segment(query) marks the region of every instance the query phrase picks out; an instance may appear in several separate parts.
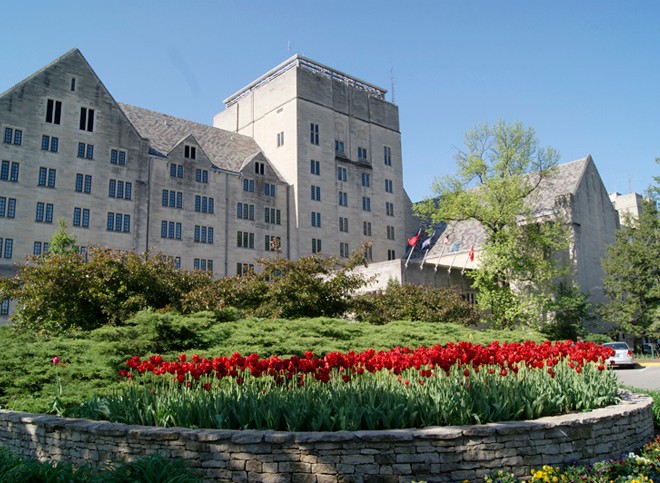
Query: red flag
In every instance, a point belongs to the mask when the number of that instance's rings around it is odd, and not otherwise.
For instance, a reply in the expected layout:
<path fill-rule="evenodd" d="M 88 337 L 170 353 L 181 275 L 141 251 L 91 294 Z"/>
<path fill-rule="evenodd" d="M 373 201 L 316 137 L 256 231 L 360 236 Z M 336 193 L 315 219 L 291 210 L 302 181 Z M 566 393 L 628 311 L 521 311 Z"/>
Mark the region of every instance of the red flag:
<path fill-rule="evenodd" d="M 417 243 L 421 235 L 421 227 L 417 234 L 412 237 L 408 238 L 408 242 L 411 247 L 414 247 Z"/>
<path fill-rule="evenodd" d="M 475 255 L 474 249 L 474 245 L 473 244 L 469 252 L 469 259 L 472 263 L 474 261 Z"/>

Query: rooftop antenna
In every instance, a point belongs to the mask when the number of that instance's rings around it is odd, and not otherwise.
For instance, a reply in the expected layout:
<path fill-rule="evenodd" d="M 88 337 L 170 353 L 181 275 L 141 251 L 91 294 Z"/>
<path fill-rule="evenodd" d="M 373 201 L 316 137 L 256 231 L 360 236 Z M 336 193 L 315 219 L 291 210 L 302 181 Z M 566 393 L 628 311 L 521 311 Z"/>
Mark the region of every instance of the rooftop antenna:
<path fill-rule="evenodd" d="M 394 77 L 393 68 L 390 69 L 391 85 L 391 101 L 393 105 L 395 102 L 395 90 Z"/>

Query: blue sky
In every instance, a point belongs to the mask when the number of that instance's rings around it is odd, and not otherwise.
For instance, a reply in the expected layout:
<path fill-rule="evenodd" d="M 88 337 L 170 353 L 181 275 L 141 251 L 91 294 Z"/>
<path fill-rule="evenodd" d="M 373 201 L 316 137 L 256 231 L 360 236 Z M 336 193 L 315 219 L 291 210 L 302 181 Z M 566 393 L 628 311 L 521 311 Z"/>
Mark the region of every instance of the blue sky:
<path fill-rule="evenodd" d="M 13 3 L 0 31 L 0 40 L 5 47 L 0 69 L 0 92 L 8 88 L 72 48 L 80 49 L 116 100 L 210 125 L 214 114 L 223 109 L 222 100 L 296 52 L 387 89 L 394 85 L 394 102 L 399 106 L 404 160 L 404 184 L 413 202 L 431 195 L 432 179 L 455 172 L 454 154 L 463 144 L 464 131 L 484 122 L 517 121 L 535 129 L 541 144 L 556 147 L 563 163 L 592 154 L 608 191 L 643 192 L 660 170 L 654 159 L 660 155 L 660 2 L 653 0 L 580 0 L 367 1 L 179 0 L 47 1 L 25 0 Z"/>

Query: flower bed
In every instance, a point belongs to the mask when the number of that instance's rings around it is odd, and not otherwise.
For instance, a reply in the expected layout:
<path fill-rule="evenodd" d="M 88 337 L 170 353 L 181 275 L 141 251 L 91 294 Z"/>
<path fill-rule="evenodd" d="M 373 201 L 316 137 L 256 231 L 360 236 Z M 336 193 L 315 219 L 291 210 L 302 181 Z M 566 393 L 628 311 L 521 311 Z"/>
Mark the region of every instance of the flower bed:
<path fill-rule="evenodd" d="M 309 351 L 304 358 L 259 358 L 257 354 L 207 358 L 182 354 L 177 360 L 168 361 L 159 356 L 130 358 L 121 374 L 129 381 L 121 393 L 110 397 L 92 398 L 72 415 L 135 424 L 226 429 L 266 429 L 296 431 L 376 430 L 461 424 L 479 424 L 496 421 L 530 419 L 576 411 L 585 411 L 615 403 L 617 396 L 617 378 L 602 363 L 612 350 L 589 343 L 493 343 L 487 346 L 462 342 L 427 348 L 337 353 L 316 357 Z"/>

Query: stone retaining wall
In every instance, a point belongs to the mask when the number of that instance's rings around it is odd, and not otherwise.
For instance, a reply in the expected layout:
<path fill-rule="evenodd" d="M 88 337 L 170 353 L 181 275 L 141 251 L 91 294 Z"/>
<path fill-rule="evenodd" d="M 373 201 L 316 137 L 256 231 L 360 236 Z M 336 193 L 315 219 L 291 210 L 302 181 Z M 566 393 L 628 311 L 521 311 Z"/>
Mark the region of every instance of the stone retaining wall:
<path fill-rule="evenodd" d="M 476 426 L 458 426 L 403 430 L 342 432 L 296 432 L 217 430 L 194 430 L 178 428 L 155 428 L 5 411 L 0 411 L 0 445 L 8 446 L 14 454 L 46 460 L 67 461 L 74 464 L 128 461 L 153 453 L 190 460 L 210 481 L 318 483 L 335 482 L 409 482 L 422 479 L 429 482 L 483 481 L 483 476 L 501 469 L 528 477 L 532 468 L 540 468 L 542 464 L 559 465 L 580 461 L 584 463 L 613 458 L 637 449 L 654 437 L 651 400 L 648 396 L 625 393 L 620 404 L 585 413 L 543 418 L 531 421 L 494 423 Z"/>

